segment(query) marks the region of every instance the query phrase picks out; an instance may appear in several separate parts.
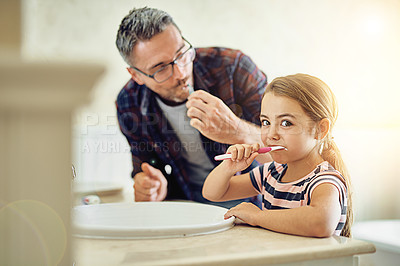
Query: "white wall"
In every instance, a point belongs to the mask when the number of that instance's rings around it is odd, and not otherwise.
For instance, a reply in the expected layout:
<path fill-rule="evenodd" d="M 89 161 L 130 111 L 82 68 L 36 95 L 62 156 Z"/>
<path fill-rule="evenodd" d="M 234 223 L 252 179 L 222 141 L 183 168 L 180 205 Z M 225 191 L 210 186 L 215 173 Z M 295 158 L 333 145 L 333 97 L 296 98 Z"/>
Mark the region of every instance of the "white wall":
<path fill-rule="evenodd" d="M 119 131 L 115 115 L 114 102 L 117 94 L 129 77 L 124 64 L 115 46 L 115 37 L 121 19 L 134 7 L 150 6 L 166 10 L 174 17 L 184 36 L 196 46 L 225 46 L 240 49 L 249 55 L 272 80 L 274 77 L 301 72 L 311 74 L 321 78 L 334 90 L 339 102 L 340 113 L 335 136 L 352 175 L 355 193 L 355 211 L 357 220 L 381 218 L 400 218 L 400 197 L 397 191 L 400 184 L 399 156 L 400 142 L 400 103 L 400 87 L 397 78 L 400 72 L 400 0 L 366 0 L 346 1 L 324 0 L 207 0 L 197 1 L 173 0 L 164 1 L 92 0 L 77 1 L 71 0 L 25 0 L 24 24 L 25 28 L 23 53 L 26 58 L 38 60 L 69 60 L 87 62 L 100 61 L 108 66 L 106 74 L 93 95 L 93 103 L 76 114 L 75 123 L 76 148 L 74 162 L 77 166 L 79 178 L 87 180 L 112 180 L 124 182 L 129 178 L 131 169 L 129 149 Z"/>

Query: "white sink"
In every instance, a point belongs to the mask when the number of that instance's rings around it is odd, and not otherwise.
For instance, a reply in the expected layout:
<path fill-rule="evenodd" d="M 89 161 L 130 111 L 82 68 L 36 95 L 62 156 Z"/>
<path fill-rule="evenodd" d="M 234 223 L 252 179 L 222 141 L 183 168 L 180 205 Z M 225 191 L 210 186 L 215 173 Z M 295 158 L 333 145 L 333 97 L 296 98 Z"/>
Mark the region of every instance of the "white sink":
<path fill-rule="evenodd" d="M 223 217 L 227 209 L 221 207 L 210 205 L 191 202 L 140 202 L 135 203 L 114 203 L 94 205 L 85 205 L 74 207 L 73 212 L 73 234 L 78 237 L 91 238 L 124 239 L 160 238 L 179 237 L 213 233 L 223 231 L 229 229 L 233 226 L 234 218 L 232 217 L 226 220 Z"/>

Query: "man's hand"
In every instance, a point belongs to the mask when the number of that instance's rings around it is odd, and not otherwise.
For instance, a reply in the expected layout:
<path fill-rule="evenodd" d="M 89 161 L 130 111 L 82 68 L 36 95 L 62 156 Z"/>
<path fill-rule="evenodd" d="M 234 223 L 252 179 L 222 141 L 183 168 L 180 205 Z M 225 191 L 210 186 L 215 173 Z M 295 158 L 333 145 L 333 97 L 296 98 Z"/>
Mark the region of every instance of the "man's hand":
<path fill-rule="evenodd" d="M 142 163 L 141 167 L 143 171 L 139 173 L 134 176 L 134 186 L 135 200 L 136 202 L 143 201 L 160 201 L 164 200 L 167 194 L 167 185 L 168 183 L 161 171 L 153 167 L 147 163 Z"/>
<path fill-rule="evenodd" d="M 187 114 L 191 119 L 190 125 L 200 131 L 203 135 L 217 142 L 232 144 L 236 142 L 229 136 L 234 136 L 237 132 L 240 120 L 223 102 L 222 100 L 202 90 L 198 90 L 190 95 L 186 104 L 188 109 Z"/>
<path fill-rule="evenodd" d="M 188 108 L 187 115 L 191 118 L 190 125 L 200 131 L 204 136 L 217 142 L 231 144 L 260 142 L 260 132 L 257 126 L 249 123 L 237 117 L 227 105 L 220 99 L 203 90 L 197 90 L 190 95 L 186 104 L 187 108 Z M 248 137 L 252 138 L 250 141 Z"/>

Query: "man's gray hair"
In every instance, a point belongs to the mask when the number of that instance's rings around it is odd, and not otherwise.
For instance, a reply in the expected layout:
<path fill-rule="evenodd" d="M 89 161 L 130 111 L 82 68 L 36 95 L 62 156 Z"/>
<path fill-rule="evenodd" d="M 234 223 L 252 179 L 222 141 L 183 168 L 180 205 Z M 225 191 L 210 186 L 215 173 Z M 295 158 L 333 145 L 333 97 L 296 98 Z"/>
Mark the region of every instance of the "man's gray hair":
<path fill-rule="evenodd" d="M 131 57 L 133 48 L 139 40 L 149 40 L 155 35 L 164 31 L 166 27 L 172 24 L 180 31 L 170 15 L 167 12 L 153 8 L 145 7 L 131 10 L 127 16 L 125 16 L 121 22 L 117 35 L 116 41 L 116 45 L 120 53 L 124 60 L 129 66 L 133 66 L 132 58 Z"/>

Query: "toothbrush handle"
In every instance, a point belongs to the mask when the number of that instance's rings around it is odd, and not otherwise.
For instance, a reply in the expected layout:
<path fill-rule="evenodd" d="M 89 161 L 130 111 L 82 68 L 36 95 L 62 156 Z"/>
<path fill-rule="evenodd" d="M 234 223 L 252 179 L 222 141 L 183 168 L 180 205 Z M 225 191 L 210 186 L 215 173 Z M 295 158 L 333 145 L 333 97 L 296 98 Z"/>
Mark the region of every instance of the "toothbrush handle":
<path fill-rule="evenodd" d="M 261 148 L 257 151 L 257 152 L 261 154 L 262 153 L 266 153 L 271 151 L 273 149 L 270 147 L 263 147 Z"/>
<path fill-rule="evenodd" d="M 218 155 L 214 157 L 214 160 L 218 161 L 223 160 L 231 159 L 232 158 L 232 154 L 220 154 L 222 155 Z"/>
<path fill-rule="evenodd" d="M 223 160 L 231 159 L 232 157 L 232 155 L 230 154 L 221 154 L 223 155 L 218 155 L 214 157 L 214 160 L 218 161 Z M 261 148 L 256 152 L 261 153 L 266 153 L 272 150 L 270 147 L 262 147 L 264 148 Z"/>

